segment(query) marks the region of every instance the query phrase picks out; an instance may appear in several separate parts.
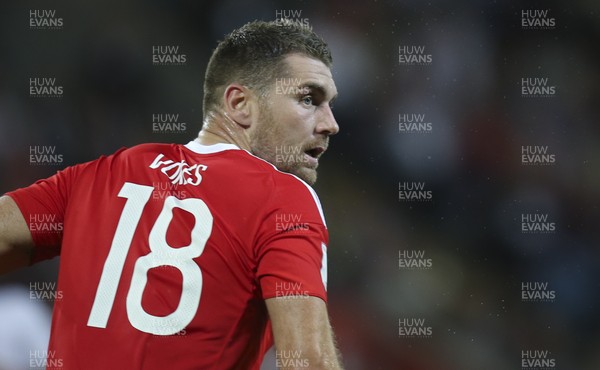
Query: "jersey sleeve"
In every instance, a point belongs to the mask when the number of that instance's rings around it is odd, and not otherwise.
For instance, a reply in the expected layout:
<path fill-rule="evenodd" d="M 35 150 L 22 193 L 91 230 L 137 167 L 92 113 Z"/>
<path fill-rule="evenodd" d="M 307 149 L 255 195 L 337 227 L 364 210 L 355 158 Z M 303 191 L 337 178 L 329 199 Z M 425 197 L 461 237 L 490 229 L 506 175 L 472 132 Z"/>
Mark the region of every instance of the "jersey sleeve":
<path fill-rule="evenodd" d="M 274 298 L 293 299 L 311 296 L 319 297 L 327 303 L 326 284 L 327 264 L 326 255 L 327 251 L 328 235 L 319 200 L 313 190 L 304 183 L 292 176 L 285 175 L 288 179 L 283 183 L 276 184 L 275 189 L 268 204 L 265 208 L 267 213 L 261 225 L 257 255 L 258 260 L 257 275 L 262 292 L 263 299 Z"/>
<path fill-rule="evenodd" d="M 5 194 L 14 200 L 21 212 L 31 233 L 34 244 L 34 250 L 31 262 L 33 263 L 52 258 L 60 254 L 60 249 L 63 233 L 65 212 L 67 207 L 69 194 L 78 167 L 68 167 L 52 176 L 38 181 L 32 185 Z"/>

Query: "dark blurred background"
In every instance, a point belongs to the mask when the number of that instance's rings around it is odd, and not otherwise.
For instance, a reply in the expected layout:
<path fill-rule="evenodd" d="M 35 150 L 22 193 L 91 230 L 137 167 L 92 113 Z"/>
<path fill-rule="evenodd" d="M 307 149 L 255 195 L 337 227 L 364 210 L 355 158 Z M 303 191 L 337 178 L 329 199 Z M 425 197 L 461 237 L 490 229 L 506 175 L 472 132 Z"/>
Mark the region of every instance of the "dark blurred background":
<path fill-rule="evenodd" d="M 600 3 L 590 0 L 568 2 L 551 0 L 518 2 L 500 1 L 313 1 L 55 1 L 3 2 L 0 6 L 0 193 L 30 184 L 67 166 L 145 142 L 189 142 L 201 128 L 203 74 L 211 52 L 223 35 L 253 19 L 271 20 L 283 16 L 307 22 L 330 43 L 334 58 L 333 74 L 340 94 L 333 109 L 341 129 L 321 163 L 316 189 L 323 204 L 330 232 L 329 261 L 329 306 L 346 369 L 539 369 L 527 361 L 537 349 L 550 369 L 600 369 L 600 268 L 600 209 L 600 74 Z M 3 286 L 23 286 L 22 296 L 29 297 L 32 282 L 53 282 L 60 262 L 56 259 L 0 278 Z M 178 64 L 154 65 L 155 46 L 177 47 Z M 53 78 L 55 95 L 37 96 L 31 92 L 31 79 Z M 30 155 L 35 148 L 47 148 L 60 155 L 53 163 L 32 163 Z M 178 130 L 155 129 L 155 114 L 170 114 Z M 406 336 L 406 320 L 421 320 L 422 335 Z M 408 183 L 424 187 L 415 199 L 401 199 Z M 535 281 L 544 285 L 530 299 L 524 299 L 525 286 Z M 523 147 L 545 150 L 547 155 L 524 160 Z M 543 81 L 541 89 L 528 89 L 524 81 Z M 409 257 L 426 267 L 409 268 L 404 264 Z M 410 63 L 410 49 L 420 56 L 418 64 Z M 273 370 L 275 362 L 271 355 L 262 367 Z"/>

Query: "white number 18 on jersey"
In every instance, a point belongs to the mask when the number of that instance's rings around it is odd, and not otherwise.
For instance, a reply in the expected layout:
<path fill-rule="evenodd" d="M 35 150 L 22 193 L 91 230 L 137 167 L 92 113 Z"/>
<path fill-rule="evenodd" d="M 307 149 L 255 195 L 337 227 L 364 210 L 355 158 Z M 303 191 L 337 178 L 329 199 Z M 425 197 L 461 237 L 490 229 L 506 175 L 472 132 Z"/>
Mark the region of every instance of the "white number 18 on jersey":
<path fill-rule="evenodd" d="M 126 302 L 127 315 L 132 326 L 141 331 L 159 335 L 171 335 L 181 331 L 192 321 L 198 309 L 202 288 L 202 272 L 193 259 L 201 255 L 212 230 L 213 216 L 204 201 L 195 198 L 181 199 L 169 195 L 165 200 L 162 210 L 149 234 L 150 253 L 140 257 L 136 260 Z M 102 273 L 87 325 L 92 327 L 105 328 L 113 305 L 126 258 L 144 208 L 151 196 L 154 187 L 125 182 L 118 196 L 127 200 L 121 215 Z M 168 316 L 155 316 L 146 312 L 142 306 L 142 297 L 147 281 L 148 272 L 152 267 L 171 266 L 178 269 L 183 277 L 181 297 L 176 309 Z M 195 223 L 191 233 L 191 243 L 187 246 L 173 248 L 167 243 L 166 234 L 173 217 L 173 211 L 176 207 L 193 215 Z"/>

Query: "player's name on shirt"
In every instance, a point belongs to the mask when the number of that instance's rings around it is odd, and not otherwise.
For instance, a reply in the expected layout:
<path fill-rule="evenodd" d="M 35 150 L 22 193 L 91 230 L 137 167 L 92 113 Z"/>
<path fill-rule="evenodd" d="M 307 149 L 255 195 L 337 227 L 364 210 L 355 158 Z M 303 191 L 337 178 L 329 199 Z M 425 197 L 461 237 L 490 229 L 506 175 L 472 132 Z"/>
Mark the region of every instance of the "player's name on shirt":
<path fill-rule="evenodd" d="M 168 159 L 162 160 L 166 157 L 162 154 L 159 154 L 149 166 L 152 169 L 160 169 L 160 171 L 168 177 L 172 184 L 185 185 L 191 185 L 196 186 L 200 184 L 202 180 L 202 172 L 207 170 L 208 166 L 201 164 L 195 164 L 191 165 L 182 160 L 178 162 Z"/>

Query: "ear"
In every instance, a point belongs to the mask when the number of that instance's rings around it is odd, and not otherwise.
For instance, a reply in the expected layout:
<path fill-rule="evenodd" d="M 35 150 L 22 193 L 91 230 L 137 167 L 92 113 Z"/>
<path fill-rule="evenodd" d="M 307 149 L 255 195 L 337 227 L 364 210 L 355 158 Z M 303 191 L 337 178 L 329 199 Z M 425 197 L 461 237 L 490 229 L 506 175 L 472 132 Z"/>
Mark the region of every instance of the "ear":
<path fill-rule="evenodd" d="M 235 122 L 245 128 L 249 128 L 252 121 L 252 107 L 254 96 L 251 90 L 241 84 L 233 83 L 226 87 L 223 98 L 224 109 L 228 116 Z"/>

